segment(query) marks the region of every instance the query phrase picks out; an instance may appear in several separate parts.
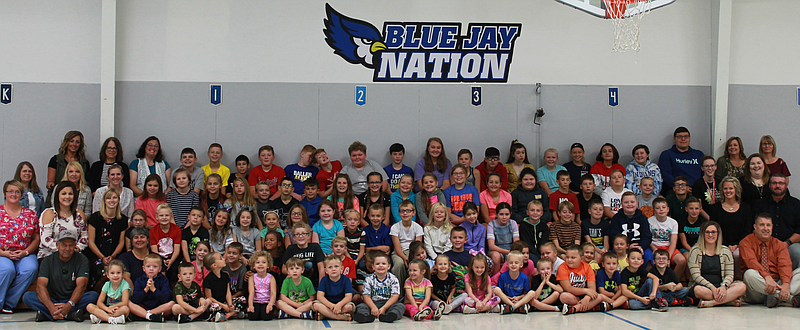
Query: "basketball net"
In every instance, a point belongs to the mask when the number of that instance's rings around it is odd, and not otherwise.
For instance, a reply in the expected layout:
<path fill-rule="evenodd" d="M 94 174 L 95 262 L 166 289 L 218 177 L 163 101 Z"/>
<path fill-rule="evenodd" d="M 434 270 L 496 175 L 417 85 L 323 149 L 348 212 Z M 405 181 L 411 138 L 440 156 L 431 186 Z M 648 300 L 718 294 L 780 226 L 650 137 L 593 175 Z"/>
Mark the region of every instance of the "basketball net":
<path fill-rule="evenodd" d="M 612 52 L 624 52 L 630 49 L 638 52 L 640 49 L 639 39 L 640 23 L 642 19 L 650 10 L 651 0 L 603 0 L 606 7 L 606 17 L 611 20 L 614 26 L 614 43 L 612 48 Z"/>

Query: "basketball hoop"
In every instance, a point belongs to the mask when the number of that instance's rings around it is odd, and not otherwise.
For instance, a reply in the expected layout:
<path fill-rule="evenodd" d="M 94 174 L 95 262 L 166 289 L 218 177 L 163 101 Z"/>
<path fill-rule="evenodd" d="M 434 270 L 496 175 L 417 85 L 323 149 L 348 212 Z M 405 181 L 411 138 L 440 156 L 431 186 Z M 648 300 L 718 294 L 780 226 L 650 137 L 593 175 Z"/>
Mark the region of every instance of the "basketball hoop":
<path fill-rule="evenodd" d="M 639 39 L 640 23 L 644 15 L 650 11 L 651 7 L 651 0 L 602 0 L 605 6 L 606 18 L 610 19 L 614 26 L 614 43 L 612 48 L 612 52 L 624 52 L 630 49 L 638 52 L 640 49 Z"/>

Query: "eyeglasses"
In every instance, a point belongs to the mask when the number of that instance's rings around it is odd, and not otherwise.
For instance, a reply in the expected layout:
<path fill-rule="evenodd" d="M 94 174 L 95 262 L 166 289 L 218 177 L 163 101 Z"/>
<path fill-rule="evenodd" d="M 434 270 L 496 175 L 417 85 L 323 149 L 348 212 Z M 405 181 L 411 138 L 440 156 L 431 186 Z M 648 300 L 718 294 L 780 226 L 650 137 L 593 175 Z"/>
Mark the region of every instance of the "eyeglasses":
<path fill-rule="evenodd" d="M 292 235 L 295 237 L 304 237 L 309 236 L 309 233 L 297 233 Z"/>
<path fill-rule="evenodd" d="M 707 231 L 706 230 L 705 235 L 716 235 L 719 233 L 716 231 Z"/>
<path fill-rule="evenodd" d="M 492 157 L 487 157 L 488 160 L 493 161 L 498 161 L 500 159 L 499 156 L 494 156 Z"/>
<path fill-rule="evenodd" d="M 290 212 L 291 216 L 300 216 L 303 214 L 300 212 L 291 212 L 291 214 Z"/>
<path fill-rule="evenodd" d="M 689 139 L 690 137 L 690 135 L 686 134 L 684 135 L 676 135 L 675 138 L 678 139 Z"/>
<path fill-rule="evenodd" d="M 760 146 L 772 146 L 773 144 L 769 142 L 765 142 L 760 144 L 762 145 Z"/>
<path fill-rule="evenodd" d="M 670 259 L 667 257 L 658 257 L 654 259 L 657 261 L 667 261 Z"/>
<path fill-rule="evenodd" d="M 107 147 L 106 150 L 116 151 L 119 149 L 116 147 Z"/>
<path fill-rule="evenodd" d="M 17 190 L 11 191 L 13 190 L 9 190 L 4 192 L 10 195 L 21 195 L 22 193 L 21 191 Z"/>
<path fill-rule="evenodd" d="M 686 184 L 680 183 L 682 184 L 675 184 L 674 187 L 687 187 L 687 184 Z"/>
<path fill-rule="evenodd" d="M 453 172 L 452 175 L 455 176 L 462 176 L 466 174 L 463 172 Z"/>
<path fill-rule="evenodd" d="M 706 168 L 713 168 L 717 166 L 715 165 L 704 165 L 701 167 Z"/>
<path fill-rule="evenodd" d="M 153 144 L 149 143 L 145 146 L 152 148 L 157 148 L 160 146 L 157 144 Z"/>
<path fill-rule="evenodd" d="M 401 214 L 408 214 L 414 212 L 413 210 L 407 209 L 404 209 L 397 211 Z"/>
<path fill-rule="evenodd" d="M 771 182 L 768 184 L 773 185 L 780 185 L 782 186 L 787 184 L 784 182 Z"/>
<path fill-rule="evenodd" d="M 279 186 L 284 187 L 293 187 L 293 184 L 282 184 Z"/>

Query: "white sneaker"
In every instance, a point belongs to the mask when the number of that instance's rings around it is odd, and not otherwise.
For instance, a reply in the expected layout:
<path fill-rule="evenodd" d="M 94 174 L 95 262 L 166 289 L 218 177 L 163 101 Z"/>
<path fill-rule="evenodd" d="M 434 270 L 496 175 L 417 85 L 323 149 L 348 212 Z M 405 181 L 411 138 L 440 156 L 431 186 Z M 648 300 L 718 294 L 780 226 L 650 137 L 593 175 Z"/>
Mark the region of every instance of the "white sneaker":
<path fill-rule="evenodd" d="M 115 324 L 125 324 L 126 320 L 124 315 L 122 315 L 115 318 Z"/>
<path fill-rule="evenodd" d="M 501 304 L 498 304 L 492 308 L 491 311 L 493 313 L 500 313 L 502 309 L 501 306 Z"/>
<path fill-rule="evenodd" d="M 466 305 L 462 307 L 462 313 L 465 314 L 473 314 L 477 313 L 477 309 L 472 307 L 466 306 Z"/>
<path fill-rule="evenodd" d="M 446 315 L 451 313 L 453 308 L 452 308 L 450 304 L 445 304 L 445 308 L 443 314 L 445 314 Z"/>
<path fill-rule="evenodd" d="M 98 317 L 93 314 L 90 314 L 90 317 L 91 323 L 96 324 L 98 324 L 102 322 Z M 110 322 L 110 319 L 109 320 Z"/>

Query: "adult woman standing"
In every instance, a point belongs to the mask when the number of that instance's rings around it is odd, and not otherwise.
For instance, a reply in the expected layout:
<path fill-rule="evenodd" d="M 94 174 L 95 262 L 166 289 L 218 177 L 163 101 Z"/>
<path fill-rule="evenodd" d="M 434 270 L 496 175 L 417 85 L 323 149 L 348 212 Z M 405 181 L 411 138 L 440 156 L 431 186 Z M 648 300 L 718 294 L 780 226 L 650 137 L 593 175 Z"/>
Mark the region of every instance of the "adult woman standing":
<path fill-rule="evenodd" d="M 77 201 L 77 207 L 85 213 L 83 214 L 92 214 L 92 195 L 89 187 L 84 178 L 84 174 L 82 166 L 76 162 L 71 162 L 67 165 L 67 169 L 61 181 L 68 181 L 74 184 L 76 189 L 75 193 Z M 51 205 L 55 205 L 53 199 L 56 197 L 52 196 L 50 201 Z"/>
<path fill-rule="evenodd" d="M 128 226 L 128 217 L 120 213 L 120 200 L 119 195 L 115 189 L 107 189 L 100 197 L 103 202 L 99 211 L 93 213 L 88 220 L 88 249 L 83 252 L 90 261 L 90 277 L 93 283 L 97 283 L 102 279 L 104 268 L 113 260 L 124 251 L 125 243 L 125 232 Z"/>
<path fill-rule="evenodd" d="M 428 172 L 433 173 L 436 177 L 438 182 L 437 187 L 443 190 L 450 185 L 450 179 L 448 175 L 450 173 L 452 166 L 451 162 L 447 159 L 444 147 L 441 139 L 437 137 L 430 137 L 427 142 L 425 154 L 423 158 L 419 159 L 415 166 L 414 172 L 415 180 L 419 189 L 423 189 L 422 180 L 422 176 Z"/>
<path fill-rule="evenodd" d="M 526 147 L 515 139 L 511 145 L 508 161 L 504 165 L 508 172 L 508 192 L 513 192 L 520 183 L 520 175 L 523 169 L 528 168 L 535 170 L 532 164 L 530 164 L 527 155 Z"/>
<path fill-rule="evenodd" d="M 742 187 L 742 200 L 746 203 L 753 209 L 756 203 L 761 200 L 764 196 L 771 196 L 771 191 L 768 185 L 770 175 L 770 171 L 766 166 L 761 154 L 756 153 L 749 156 L 746 161 L 747 165 L 744 171 L 744 178 L 741 183 Z"/>
<path fill-rule="evenodd" d="M 123 152 L 121 142 L 115 137 L 109 137 L 104 142 L 101 148 L 98 161 L 92 164 L 87 174 L 86 178 L 92 192 L 94 192 L 108 184 L 108 180 L 107 176 L 109 168 L 113 165 L 118 165 L 122 168 L 123 178 L 122 183 L 126 188 L 130 184 L 130 180 L 128 166 L 123 161 Z"/>
<path fill-rule="evenodd" d="M 743 282 L 734 282 L 734 261 L 732 253 L 727 247 L 722 245 L 722 234 L 719 223 L 712 221 L 707 221 L 700 228 L 701 237 L 691 250 L 689 254 L 688 265 L 691 277 L 689 285 L 690 289 L 689 295 L 700 300 L 698 307 L 711 307 L 728 303 L 738 306 L 742 303 L 740 299 L 747 289 Z"/>
<path fill-rule="evenodd" d="M 743 176 L 746 165 L 746 156 L 743 150 L 742 140 L 738 137 L 735 136 L 730 138 L 726 141 L 726 145 L 724 155 L 717 160 L 717 169 L 715 175 L 718 178 L 722 178 L 728 176 L 739 178 Z"/>
<path fill-rule="evenodd" d="M 761 137 L 759 145 L 759 152 L 762 156 L 766 166 L 771 174 L 780 173 L 788 177 L 791 175 L 787 165 L 782 159 L 776 156 L 777 150 L 777 145 L 774 139 L 771 135 L 765 135 Z"/>
<path fill-rule="evenodd" d="M 88 229 L 84 212 L 78 208 L 78 199 L 76 195 L 76 187 L 71 181 L 61 181 L 54 189 L 54 194 L 56 201 L 53 207 L 46 209 L 42 214 L 39 224 L 40 238 L 39 251 L 37 255 L 38 260 L 44 258 L 53 253 L 57 253 L 56 241 L 56 237 L 59 232 L 66 230 L 70 230 L 78 233 L 76 252 L 84 250 L 88 245 Z"/>
<path fill-rule="evenodd" d="M 69 162 L 78 162 L 83 168 L 85 174 L 89 168 L 89 164 L 85 156 L 85 146 L 83 134 L 79 131 L 69 131 L 66 134 L 59 148 L 59 153 L 51 158 L 48 164 L 48 168 L 46 188 L 48 189 L 48 198 L 52 195 L 53 188 L 57 185 L 58 181 L 63 177 Z M 45 207 L 52 207 L 51 198 L 45 199 Z"/>
<path fill-rule="evenodd" d="M 33 166 L 29 161 L 24 161 L 18 164 L 13 180 L 20 182 L 24 188 L 22 196 L 20 200 L 20 206 L 33 210 L 36 214 L 37 220 L 45 208 L 44 203 L 44 197 L 36 179 L 36 174 Z"/>
<path fill-rule="evenodd" d="M 645 177 L 649 177 L 653 179 L 655 188 L 651 195 L 658 196 L 660 193 L 662 188 L 663 182 L 660 169 L 657 164 L 653 163 L 649 158 L 649 149 L 646 145 L 640 144 L 631 149 L 633 158 L 626 167 L 625 176 L 626 182 L 624 186 L 634 192 L 638 196 L 643 194 L 639 187 L 641 179 Z"/>
<path fill-rule="evenodd" d="M 107 190 L 115 190 L 119 195 L 119 207 L 122 214 L 129 218 L 130 218 L 135 208 L 135 200 L 133 192 L 130 188 L 124 187 L 122 186 L 124 173 L 127 173 L 127 167 L 123 168 L 120 164 L 114 164 L 108 168 L 107 179 L 108 177 L 108 184 L 96 190 L 95 193 L 92 204 L 92 213 L 100 211 L 103 204 L 103 197 L 102 197 Z"/>
<path fill-rule="evenodd" d="M 136 160 L 132 161 L 129 167 L 130 178 L 130 182 L 129 186 L 137 197 L 141 195 L 144 191 L 145 179 L 151 174 L 158 174 L 162 182 L 161 187 L 168 187 L 168 183 L 171 177 L 172 169 L 164 157 L 160 147 L 160 142 L 158 138 L 154 136 L 150 136 L 142 143 L 136 155 Z"/>
<path fill-rule="evenodd" d="M 24 187 L 19 181 L 13 180 L 4 183 L 3 188 L 5 202 L 0 208 L 0 305 L 3 314 L 10 314 L 23 294 L 37 276 L 38 264 L 35 254 L 39 244 L 39 234 L 38 221 L 34 211 L 20 205 L 20 199 L 24 192 Z"/>

